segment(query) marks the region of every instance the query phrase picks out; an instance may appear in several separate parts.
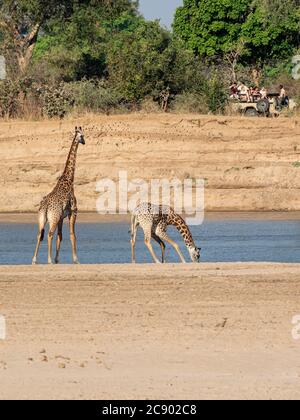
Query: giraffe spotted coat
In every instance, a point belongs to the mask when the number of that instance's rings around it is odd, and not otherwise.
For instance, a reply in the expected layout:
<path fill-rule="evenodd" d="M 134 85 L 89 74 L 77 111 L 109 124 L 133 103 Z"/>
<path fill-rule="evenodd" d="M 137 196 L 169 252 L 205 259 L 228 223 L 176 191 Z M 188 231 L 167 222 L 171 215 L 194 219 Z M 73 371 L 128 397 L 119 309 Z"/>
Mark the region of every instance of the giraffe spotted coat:
<path fill-rule="evenodd" d="M 135 262 L 135 246 L 137 231 L 139 226 L 144 230 L 145 243 L 153 258 L 154 262 L 158 263 L 160 262 L 155 254 L 151 244 L 151 239 L 153 239 L 161 246 L 162 254 L 162 262 L 165 262 L 165 241 L 174 247 L 183 263 L 186 262 L 183 255 L 180 250 L 179 246 L 167 235 L 167 229 L 170 225 L 175 227 L 180 233 L 189 252 L 192 262 L 198 262 L 200 259 L 200 249 L 196 247 L 191 233 L 189 228 L 182 217 L 176 213 L 171 207 L 162 205 L 160 206 L 148 203 L 142 203 L 132 212 L 131 231 L 132 257 L 132 261 Z"/>
<path fill-rule="evenodd" d="M 40 243 L 44 240 L 45 226 L 49 222 L 48 245 L 48 263 L 52 265 L 52 241 L 57 228 L 56 256 L 54 262 L 59 263 L 60 246 L 62 239 L 62 234 L 63 222 L 66 217 L 69 217 L 70 223 L 70 238 L 72 246 L 73 262 L 78 263 L 76 244 L 75 225 L 77 217 L 77 201 L 74 192 L 74 182 L 77 153 L 79 144 L 85 144 L 84 136 L 81 128 L 76 127 L 74 136 L 63 174 L 59 179 L 56 186 L 51 193 L 44 197 L 40 205 L 38 215 L 39 232 L 38 233 L 36 250 L 33 258 L 32 263 L 36 264 Z"/>

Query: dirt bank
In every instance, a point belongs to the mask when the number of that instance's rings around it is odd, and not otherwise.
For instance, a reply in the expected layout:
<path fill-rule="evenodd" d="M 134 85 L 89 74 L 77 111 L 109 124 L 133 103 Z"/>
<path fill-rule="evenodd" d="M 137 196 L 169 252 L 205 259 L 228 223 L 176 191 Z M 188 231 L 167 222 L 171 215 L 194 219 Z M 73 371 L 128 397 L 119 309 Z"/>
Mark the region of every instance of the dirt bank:
<path fill-rule="evenodd" d="M 205 212 L 205 221 L 224 221 L 228 220 L 241 221 L 291 221 L 300 220 L 300 211 L 270 212 L 257 212 Z M 130 215 L 100 215 L 96 213 L 86 213 L 80 212 L 78 219 L 78 223 L 130 223 Z M 14 224 L 18 223 L 27 224 L 37 223 L 37 213 L 0 213 L 0 223 L 7 224 Z"/>
<path fill-rule="evenodd" d="M 299 360 L 300 342 L 292 339 L 292 318 L 300 312 L 300 265 L 262 264 L 202 264 L 198 266 L 122 266 L 0 267 L 0 313 L 6 317 L 7 339 L 0 342 L 0 398 L 102 398 L 106 399 L 163 398 L 285 398 L 300 398 L 300 375 Z"/>
<path fill-rule="evenodd" d="M 204 178 L 206 185 L 206 209 L 215 211 L 300 210 L 300 152 L 299 143 L 300 127 L 298 119 L 250 119 L 235 117 L 200 117 L 193 115 L 145 115 L 138 114 L 123 116 L 88 116 L 75 121 L 54 122 L 0 122 L 0 191 L 1 195 L 0 212 L 30 212 L 35 211 L 42 197 L 50 191 L 62 171 L 70 143 L 70 136 L 75 124 L 80 122 L 85 128 L 87 145 L 80 148 L 76 178 L 76 190 L 81 211 L 94 212 L 97 198 L 96 181 L 108 177 L 116 180 L 120 170 L 127 170 L 130 178 L 143 178 L 147 180 L 154 178 Z"/>

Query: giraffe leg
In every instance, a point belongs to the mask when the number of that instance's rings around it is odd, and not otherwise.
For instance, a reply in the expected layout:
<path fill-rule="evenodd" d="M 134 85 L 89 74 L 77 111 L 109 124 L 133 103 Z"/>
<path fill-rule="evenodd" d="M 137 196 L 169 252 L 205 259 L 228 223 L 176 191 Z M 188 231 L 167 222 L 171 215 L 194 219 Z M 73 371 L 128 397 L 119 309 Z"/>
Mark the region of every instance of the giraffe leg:
<path fill-rule="evenodd" d="M 75 232 L 75 226 L 77 217 L 77 213 L 72 211 L 71 215 L 69 216 L 70 224 L 70 238 L 72 246 L 72 252 L 73 260 L 74 264 L 79 264 L 78 258 L 77 255 L 77 240 Z"/>
<path fill-rule="evenodd" d="M 41 243 L 42 234 L 43 233 L 39 232 L 37 238 L 37 243 L 35 252 L 34 256 L 32 260 L 32 265 L 35 265 L 37 261 L 38 252 L 39 252 L 40 243 Z"/>
<path fill-rule="evenodd" d="M 59 222 L 54 222 L 50 224 L 48 236 L 48 264 L 53 264 L 52 257 L 52 245 L 53 239 L 58 223 Z"/>
<path fill-rule="evenodd" d="M 151 235 L 149 236 L 145 236 L 145 244 L 149 250 L 150 254 L 151 254 L 154 261 L 156 263 L 160 264 L 160 262 L 156 255 L 155 254 L 155 253 L 151 244 Z"/>
<path fill-rule="evenodd" d="M 152 236 L 152 238 L 160 245 L 162 253 L 162 263 L 165 263 L 165 248 L 166 248 L 164 243 L 153 231 Z"/>
<path fill-rule="evenodd" d="M 61 243 L 63 238 L 62 233 L 63 223 L 63 219 L 61 219 L 58 224 L 57 240 L 56 243 L 56 252 L 55 263 L 58 264 L 59 262 L 59 258 Z"/>
<path fill-rule="evenodd" d="M 131 243 L 132 259 L 132 263 L 136 263 L 135 252 L 135 246 L 137 233 L 138 225 L 135 216 L 132 216 L 131 229 Z"/>
<path fill-rule="evenodd" d="M 170 244 L 171 244 L 178 254 L 180 258 L 182 263 L 186 263 L 186 261 L 177 243 L 170 239 L 165 231 L 158 229 L 156 232 L 160 239 L 165 241 Z"/>
<path fill-rule="evenodd" d="M 172 245 L 178 254 L 180 258 L 182 263 L 186 263 L 186 261 L 177 243 L 172 240 L 169 238 L 165 238 L 166 242 L 167 242 Z"/>
<path fill-rule="evenodd" d="M 45 233 L 44 229 L 47 221 L 46 214 L 45 212 L 39 214 L 39 230 L 37 238 L 37 243 L 36 248 L 32 262 L 33 265 L 35 265 L 37 261 L 37 258 L 41 241 L 43 241 L 44 237 L 44 233 Z"/>
<path fill-rule="evenodd" d="M 136 263 L 135 252 L 135 242 L 132 238 L 131 240 L 131 244 L 132 258 L 132 263 L 134 264 Z"/>

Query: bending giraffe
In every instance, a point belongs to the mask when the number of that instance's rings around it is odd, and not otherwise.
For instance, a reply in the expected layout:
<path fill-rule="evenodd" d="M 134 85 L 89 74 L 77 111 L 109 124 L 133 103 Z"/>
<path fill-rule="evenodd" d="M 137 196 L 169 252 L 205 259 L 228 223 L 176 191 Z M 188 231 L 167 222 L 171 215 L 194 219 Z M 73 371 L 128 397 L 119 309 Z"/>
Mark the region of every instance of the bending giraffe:
<path fill-rule="evenodd" d="M 36 250 L 31 264 L 36 264 L 39 249 L 41 241 L 43 241 L 45 233 L 45 225 L 49 222 L 48 245 L 48 263 L 52 264 L 52 243 L 56 228 L 58 231 L 57 236 L 55 264 L 59 263 L 60 248 L 62 240 L 62 231 L 64 218 L 68 217 L 70 225 L 70 238 L 72 246 L 73 262 L 77 265 L 79 262 L 77 256 L 76 244 L 75 225 L 77 217 L 77 203 L 74 191 L 74 181 L 77 153 L 79 144 L 85 145 L 84 135 L 81 128 L 76 127 L 74 136 L 63 174 L 59 179 L 57 184 L 51 193 L 44 198 L 41 203 L 38 214 L 39 231 L 38 233 Z"/>
<path fill-rule="evenodd" d="M 166 242 L 172 245 L 178 254 L 182 262 L 186 263 L 185 259 L 179 248 L 178 244 L 168 237 L 166 232 L 169 225 L 175 226 L 182 236 L 191 258 L 192 262 L 199 262 L 201 249 L 196 247 L 190 230 L 182 217 L 175 213 L 173 209 L 167 206 L 159 206 L 147 203 L 143 203 L 136 208 L 132 215 L 131 228 L 132 263 L 135 263 L 135 245 L 137 233 L 137 230 L 139 226 L 143 229 L 145 238 L 145 244 L 149 250 L 155 263 L 161 263 L 155 254 L 150 240 L 153 239 L 161 246 L 162 256 L 162 263 L 165 263 L 165 242 Z"/>

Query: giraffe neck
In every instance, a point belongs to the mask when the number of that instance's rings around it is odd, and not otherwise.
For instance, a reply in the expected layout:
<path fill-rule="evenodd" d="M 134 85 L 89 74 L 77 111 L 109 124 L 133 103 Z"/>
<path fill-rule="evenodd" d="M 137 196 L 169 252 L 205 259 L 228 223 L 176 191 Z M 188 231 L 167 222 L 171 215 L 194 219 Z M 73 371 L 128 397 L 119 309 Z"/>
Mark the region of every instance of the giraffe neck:
<path fill-rule="evenodd" d="M 176 214 L 172 214 L 169 224 L 175 226 L 176 228 L 180 233 L 188 249 L 193 248 L 195 248 L 195 244 L 191 233 L 189 228 L 183 219 L 183 218 Z"/>
<path fill-rule="evenodd" d="M 72 143 L 65 167 L 63 174 L 61 178 L 68 182 L 71 185 L 73 185 L 75 174 L 76 162 L 78 147 L 79 145 L 75 137 Z"/>

